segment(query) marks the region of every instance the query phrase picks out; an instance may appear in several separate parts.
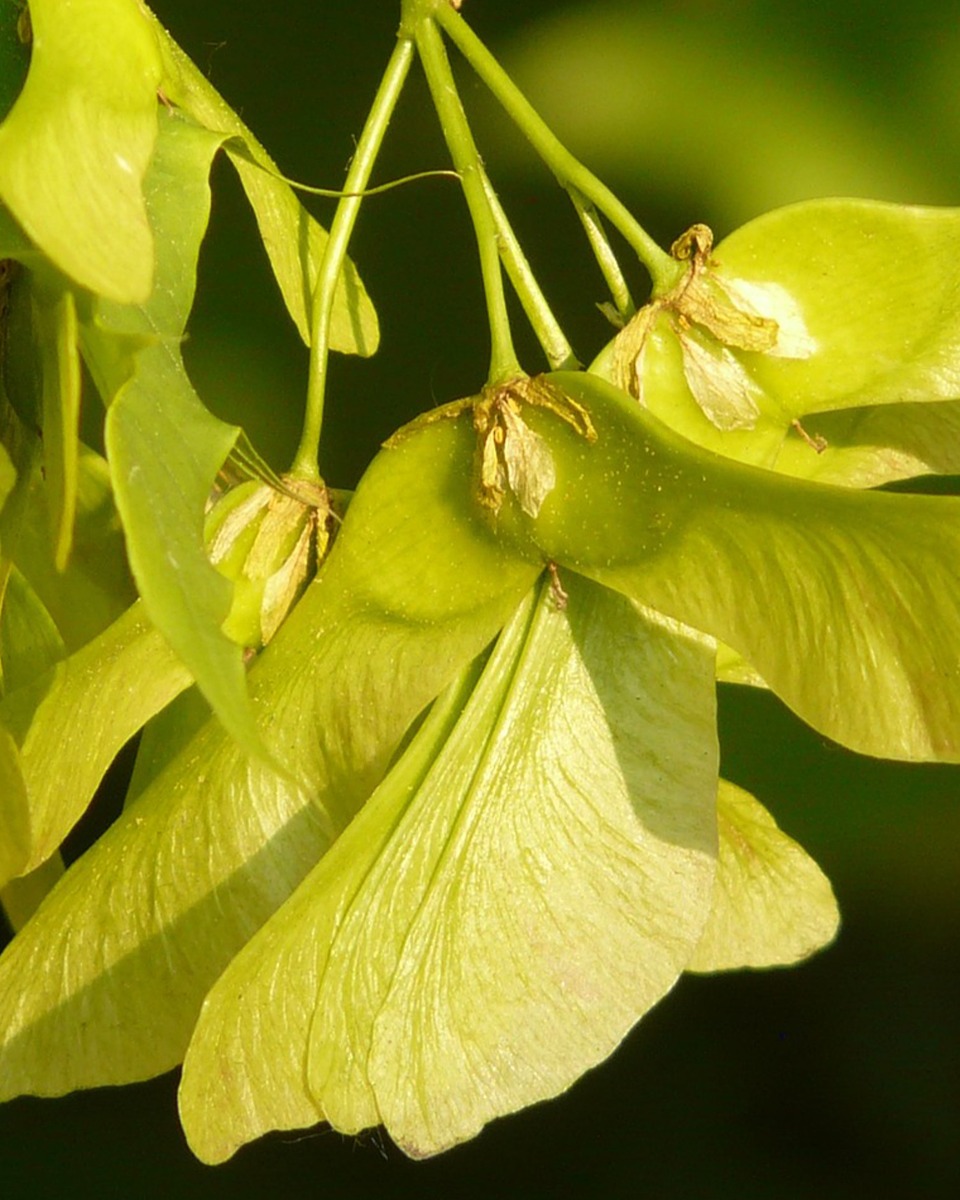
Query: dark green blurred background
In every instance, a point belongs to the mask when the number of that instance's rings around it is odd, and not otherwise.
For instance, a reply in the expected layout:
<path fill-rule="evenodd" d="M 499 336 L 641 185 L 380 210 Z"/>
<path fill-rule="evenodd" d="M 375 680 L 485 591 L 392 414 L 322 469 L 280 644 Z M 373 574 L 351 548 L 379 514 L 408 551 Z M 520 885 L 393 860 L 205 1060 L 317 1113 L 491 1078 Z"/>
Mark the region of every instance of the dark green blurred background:
<path fill-rule="evenodd" d="M 328 1132 L 267 1139 L 215 1171 L 192 1161 L 176 1124 L 174 1078 L 52 1102 L 22 1100 L 0 1109 L 0 1194 L 6 1197 L 372 1197 L 770 1197 L 776 1200 L 960 1196 L 960 769 L 892 765 L 856 758 L 809 732 L 767 695 L 722 688 L 721 728 L 724 774 L 754 791 L 831 875 L 845 920 L 837 945 L 798 970 L 686 979 L 631 1035 L 617 1055 L 560 1099 L 493 1125 L 476 1141 L 426 1164 L 411 1164 L 376 1136 L 353 1141 Z M 667 243 L 696 219 L 708 222 L 719 236 L 768 207 L 815 195 L 863 195 L 915 203 L 960 203 L 960 12 L 956 3 L 862 0 L 814 5 L 797 0 L 465 2 L 464 10 L 568 144 L 620 193 L 652 233 Z M 322 463 L 330 483 L 352 487 L 382 438 L 419 410 L 477 389 L 486 374 L 487 340 L 471 235 L 455 183 L 431 179 L 366 203 L 352 250 L 382 317 L 382 350 L 371 362 L 335 361 Z M 158 14 L 292 176 L 326 186 L 338 186 L 394 35 L 399 6 L 391 0 L 363 4 L 156 0 Z M 276 467 L 284 467 L 296 441 L 307 358 L 285 317 L 230 170 L 221 165 L 187 360 L 202 396 L 219 413 L 243 424 Z M 463 88 L 489 168 L 536 268 L 584 360 L 610 335 L 594 306 L 603 291 L 564 200 L 466 74 Z M 417 78 L 401 106 L 378 173 L 380 180 L 447 163 Z M 523 343 L 530 370 L 541 365 L 530 343 Z M 319 201 L 312 208 L 328 222 L 333 204 Z"/>

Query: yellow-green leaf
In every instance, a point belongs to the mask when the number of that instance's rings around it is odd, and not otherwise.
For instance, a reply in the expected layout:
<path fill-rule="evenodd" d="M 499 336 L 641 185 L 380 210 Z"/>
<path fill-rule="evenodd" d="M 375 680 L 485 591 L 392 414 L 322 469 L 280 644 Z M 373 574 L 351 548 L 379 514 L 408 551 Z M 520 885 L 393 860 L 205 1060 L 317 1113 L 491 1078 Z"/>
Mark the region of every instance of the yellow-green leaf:
<path fill-rule="evenodd" d="M 53 854 L 88 805 L 106 769 L 122 746 L 143 724 L 191 682 L 189 674 L 157 631 L 146 620 L 139 602 L 97 638 L 29 684 L 6 695 L 0 705 L 0 722 L 18 743 L 20 769 L 26 790 L 29 815 L 29 852 L 18 874 L 35 868 Z"/>
<path fill-rule="evenodd" d="M 0 121 L 4 118 L 20 92 L 26 77 L 31 53 L 25 37 L 21 36 L 23 8 L 18 0 L 4 0 L 0 5 Z"/>
<path fill-rule="evenodd" d="M 141 189 L 156 135 L 157 89 L 161 80 L 161 59 L 155 34 L 137 0 L 31 0 L 32 52 L 27 82 L 0 130 L 0 197 L 32 240 L 63 273 L 92 292 L 123 302 L 145 301 L 153 278 L 153 243 Z"/>
<path fill-rule="evenodd" d="M 10 564 L 3 592 L 3 602 L 0 614 L 0 667 L 2 671 L 1 696 L 14 691 L 33 680 L 66 653 L 64 642 L 51 616 L 28 581 L 14 564 Z"/>
<path fill-rule="evenodd" d="M 55 854 L 43 864 L 28 874 L 11 879 L 4 887 L 0 888 L 0 902 L 7 920 L 13 931 L 17 932 L 23 927 L 39 906 L 41 902 L 61 877 L 64 871 L 64 864 L 60 854 Z"/>
<path fill-rule="evenodd" d="M 312 297 L 328 234 L 304 208 L 263 146 L 165 30 L 155 23 L 164 61 L 163 94 L 198 122 L 220 135 L 253 209 L 270 262 L 288 310 L 304 342 L 310 342 Z M 331 323 L 330 341 L 331 349 L 368 356 L 375 352 L 380 338 L 376 313 L 353 264 L 348 261 L 337 287 Z"/>
<path fill-rule="evenodd" d="M 28 800 L 20 766 L 18 750 L 15 741 L 6 730 L 0 727 L 0 888 L 21 872 L 29 854 L 30 838 L 30 820 Z"/>
<path fill-rule="evenodd" d="M 72 292 L 64 289 L 49 299 L 38 293 L 35 311 L 43 373 L 43 459 L 49 511 L 53 530 L 54 560 L 57 570 L 64 571 L 72 548 L 77 505 L 81 380 L 76 307 Z"/>
<path fill-rule="evenodd" d="M 0 511 L 2 511 L 7 499 L 14 487 L 17 477 L 16 470 L 4 445 L 0 444 Z"/>
<path fill-rule="evenodd" d="M 17 565 L 54 622 L 68 652 L 76 650 L 96 637 L 132 604 L 136 595 L 127 565 L 124 543 L 110 485 L 109 469 L 104 459 L 83 444 L 79 445 L 77 503 L 73 551 L 65 571 L 59 571 L 55 563 L 44 497 L 45 485 L 37 465 L 27 480 L 23 506 L 11 538 L 11 552 Z"/>
<path fill-rule="evenodd" d="M 197 257 L 209 214 L 209 168 L 221 140 L 201 127 L 172 114 L 165 114 L 145 187 L 158 247 L 158 287 L 144 306 L 121 306 L 102 301 L 84 330 L 84 354 L 109 405 L 105 427 L 105 441 L 117 507 L 122 518 L 130 564 L 150 620 L 162 632 L 196 680 L 225 726 L 253 753 L 263 753 L 249 705 L 241 649 L 221 629 L 231 605 L 232 586 L 209 562 L 203 537 L 204 509 L 215 479 L 240 431 L 213 416 L 198 399 L 182 363 L 180 344 L 193 298 Z M 128 361 L 116 358 L 116 334 L 151 339 Z"/>

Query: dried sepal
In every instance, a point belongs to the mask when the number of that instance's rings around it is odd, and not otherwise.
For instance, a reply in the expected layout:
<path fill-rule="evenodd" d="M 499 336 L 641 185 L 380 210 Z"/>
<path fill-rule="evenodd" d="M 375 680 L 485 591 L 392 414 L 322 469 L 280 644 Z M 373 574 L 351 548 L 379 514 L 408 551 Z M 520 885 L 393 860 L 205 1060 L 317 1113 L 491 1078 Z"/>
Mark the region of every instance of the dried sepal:
<path fill-rule="evenodd" d="M 687 273 L 659 307 L 672 309 L 681 325 L 685 321 L 702 327 L 725 346 L 756 352 L 769 352 L 778 342 L 778 322 L 738 305 L 726 287 L 708 267 L 713 243 L 712 233 L 707 225 L 699 224 L 694 226 L 672 244 L 671 253 L 679 261 L 689 261 L 690 267 Z"/>
<path fill-rule="evenodd" d="M 207 552 L 212 562 L 216 565 L 227 562 L 233 553 L 239 540 L 268 502 L 271 489 L 266 484 L 252 482 L 240 486 L 246 494 L 242 496 L 239 488 L 226 494 L 231 495 L 231 503 L 222 506 L 218 503 L 209 513 L 207 526 Z"/>
<path fill-rule="evenodd" d="M 271 639 L 324 558 L 329 544 L 333 515 L 327 490 L 323 485 L 285 477 L 279 488 L 255 479 L 228 492 L 212 509 L 207 520 L 207 545 L 211 561 L 235 584 L 235 599 L 224 628 L 235 639 L 248 646 L 263 646 Z"/>
<path fill-rule="evenodd" d="M 538 514 L 544 500 L 556 484 L 556 474 L 552 455 L 544 439 L 526 425 L 509 404 L 502 409 L 505 432 L 501 451 L 510 488 L 516 496 L 524 512 L 535 518 Z"/>
<path fill-rule="evenodd" d="M 477 396 L 457 400 L 419 416 L 396 432 L 384 444 L 388 449 L 397 447 L 417 430 L 441 420 L 457 418 L 469 410 L 477 436 L 477 497 L 481 505 L 495 514 L 499 512 L 508 489 L 515 495 L 523 511 L 535 519 L 556 482 L 555 466 L 545 440 L 527 425 L 521 414 L 524 406 L 548 409 L 589 442 L 596 441 L 596 432 L 587 409 L 543 376 L 513 380 L 506 384 L 486 388 Z"/>
<path fill-rule="evenodd" d="M 508 487 L 518 499 L 522 509 L 532 517 L 537 517 L 544 500 L 555 485 L 556 477 L 552 456 L 543 439 L 522 420 L 519 403 L 510 396 L 498 392 L 477 402 L 474 411 L 474 423 L 478 434 L 480 465 L 478 494 L 481 504 L 495 512 L 499 511 Z"/>
<path fill-rule="evenodd" d="M 806 358 L 816 349 L 816 342 L 809 336 L 797 305 L 788 292 L 771 284 L 763 287 L 721 277 L 711 259 L 713 236 L 707 225 L 695 224 L 672 244 L 672 257 L 690 266 L 675 286 L 640 309 L 616 339 L 614 355 L 614 382 L 643 403 L 643 356 L 654 325 L 661 314 L 666 314 L 681 348 L 685 378 L 691 392 L 707 419 L 720 430 L 753 429 L 760 414 L 761 390 L 736 352 L 759 353 L 788 358 Z"/>
<path fill-rule="evenodd" d="M 544 501 L 555 486 L 556 474 L 553 459 L 545 441 L 523 421 L 521 413 L 524 405 L 547 409 L 563 420 L 588 441 L 595 441 L 596 433 L 589 415 L 585 408 L 542 377 L 515 381 L 499 387 L 486 389 L 473 404 L 473 422 L 478 435 L 479 471 L 478 497 L 481 503 L 495 513 L 500 510 L 507 487 L 513 492 L 525 513 L 536 519 Z"/>
<path fill-rule="evenodd" d="M 266 645 L 272 638 L 316 569 L 317 562 L 322 556 L 317 541 L 318 523 L 315 519 L 303 522 L 296 544 L 279 569 L 267 578 L 264 585 L 260 616 L 262 641 Z"/>
<path fill-rule="evenodd" d="M 612 374 L 611 381 L 645 405 L 643 361 L 653 326 L 661 311 L 657 303 L 654 301 L 640 308 L 613 341 Z"/>
<path fill-rule="evenodd" d="M 763 393 L 739 360 L 727 347 L 689 327 L 680 331 L 684 377 L 701 410 L 716 427 L 724 431 L 754 427 L 760 412 L 759 401 Z"/>

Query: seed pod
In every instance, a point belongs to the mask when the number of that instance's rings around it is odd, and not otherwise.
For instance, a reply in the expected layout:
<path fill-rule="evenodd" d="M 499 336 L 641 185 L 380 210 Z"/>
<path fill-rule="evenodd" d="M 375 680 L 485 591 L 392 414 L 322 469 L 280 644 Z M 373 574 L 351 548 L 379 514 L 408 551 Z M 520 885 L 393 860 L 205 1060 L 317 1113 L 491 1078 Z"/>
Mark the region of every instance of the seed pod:
<path fill-rule="evenodd" d="M 556 478 L 552 457 L 547 444 L 523 419 L 524 409 L 536 408 L 549 410 L 588 442 L 595 440 L 596 435 L 587 411 L 563 390 L 552 385 L 546 376 L 522 377 L 505 384 L 486 388 L 477 396 L 458 400 L 422 415 L 393 435 L 385 444 L 389 448 L 396 448 L 418 429 L 471 412 L 476 436 L 476 495 L 481 505 L 496 517 L 508 492 L 514 494 L 526 515 L 536 518 L 545 499 L 555 487 Z"/>

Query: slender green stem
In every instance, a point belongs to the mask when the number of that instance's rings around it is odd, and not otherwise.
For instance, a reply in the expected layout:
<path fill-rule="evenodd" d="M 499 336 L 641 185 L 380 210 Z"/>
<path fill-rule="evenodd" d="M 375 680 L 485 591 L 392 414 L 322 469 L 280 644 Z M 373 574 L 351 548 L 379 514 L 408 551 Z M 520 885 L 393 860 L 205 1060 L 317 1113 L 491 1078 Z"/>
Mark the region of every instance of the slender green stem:
<path fill-rule="evenodd" d="M 594 204 L 620 232 L 635 251 L 650 275 L 656 292 L 669 290 L 684 269 L 651 238 L 617 197 L 563 146 L 493 56 L 455 10 L 447 4 L 440 4 L 435 11 L 435 18 L 566 190 L 574 189 Z"/>
<path fill-rule="evenodd" d="M 312 328 L 309 381 L 305 417 L 299 444 L 290 473 L 301 478 L 319 479 L 317 458 L 323 419 L 329 352 L 330 329 L 336 291 L 346 258 L 347 248 L 363 198 L 361 194 L 366 187 L 393 112 L 414 57 L 414 44 L 409 38 L 399 38 L 394 49 L 373 102 L 344 185 L 345 195 L 338 204 L 318 272 L 312 299 Z"/>
<path fill-rule="evenodd" d="M 500 261 L 497 224 L 489 202 L 483 176 L 482 166 L 456 86 L 440 33 L 431 17 L 424 17 L 416 22 L 416 42 L 438 117 L 455 166 L 459 174 L 476 236 L 491 335 L 491 355 L 488 383 L 495 385 L 513 379 L 522 374 L 512 340 Z"/>
<path fill-rule="evenodd" d="M 547 301 L 536 279 L 519 242 L 486 173 L 483 169 L 481 173 L 489 204 L 496 224 L 500 256 L 511 282 L 552 369 L 576 370 L 580 364 Z"/>
<path fill-rule="evenodd" d="M 348 192 L 342 189 L 329 189 L 300 182 L 266 166 L 262 161 L 255 159 L 241 143 L 235 147 L 231 146 L 231 153 L 234 158 L 241 158 L 250 165 L 262 171 L 269 176 L 286 184 L 293 189 L 310 195 L 334 199 L 349 198 L 366 198 L 383 194 L 405 185 L 422 180 L 437 178 L 459 179 L 458 172 L 449 169 L 426 170 L 403 176 L 373 187 L 369 187 L 360 192 Z"/>
<path fill-rule="evenodd" d="M 635 305 L 627 283 L 595 207 L 574 188 L 569 188 L 569 192 L 619 315 L 624 324 L 635 313 Z"/>

